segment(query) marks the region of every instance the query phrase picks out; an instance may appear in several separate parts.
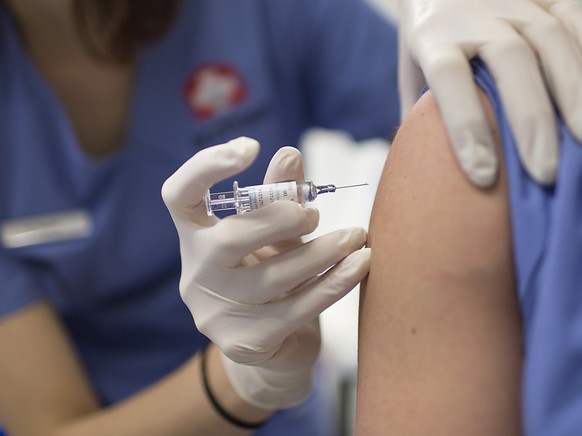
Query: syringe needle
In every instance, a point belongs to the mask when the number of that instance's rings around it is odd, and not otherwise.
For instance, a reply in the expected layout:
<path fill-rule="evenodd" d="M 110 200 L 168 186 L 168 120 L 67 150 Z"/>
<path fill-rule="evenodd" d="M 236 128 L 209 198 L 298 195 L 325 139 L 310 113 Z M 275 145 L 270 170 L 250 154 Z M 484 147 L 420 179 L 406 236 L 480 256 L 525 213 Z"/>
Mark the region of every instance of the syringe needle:
<path fill-rule="evenodd" d="M 339 186 L 339 187 L 332 184 L 324 185 L 318 185 L 316 186 L 317 192 L 317 194 L 329 193 L 333 193 L 338 189 L 348 188 L 368 185 L 368 183 L 364 183 L 360 184 L 350 185 Z"/>
<path fill-rule="evenodd" d="M 359 184 L 349 185 L 340 186 L 336 186 L 335 189 L 340 189 L 348 188 L 357 187 L 370 185 L 367 183 L 363 183 Z"/>

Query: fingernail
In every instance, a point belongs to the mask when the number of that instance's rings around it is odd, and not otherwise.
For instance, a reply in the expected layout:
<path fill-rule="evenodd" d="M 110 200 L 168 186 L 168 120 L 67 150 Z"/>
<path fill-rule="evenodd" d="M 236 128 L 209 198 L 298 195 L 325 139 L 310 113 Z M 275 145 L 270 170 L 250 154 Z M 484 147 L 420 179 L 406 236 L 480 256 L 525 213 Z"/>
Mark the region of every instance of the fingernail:
<path fill-rule="evenodd" d="M 359 268 L 363 266 L 369 269 L 371 257 L 371 248 L 366 247 L 352 253 L 345 259 L 344 264 L 347 267 L 351 267 L 356 266 Z"/>
<path fill-rule="evenodd" d="M 531 144 L 527 148 L 530 152 L 530 156 L 527 156 L 528 161 L 526 166 L 531 176 L 538 182 L 546 185 L 554 183 L 557 174 L 558 162 L 558 138 L 555 125 L 552 120 L 550 125 L 541 122 L 534 125 L 527 131 L 526 140 Z"/>
<path fill-rule="evenodd" d="M 476 142 L 471 143 L 466 143 L 461 152 L 458 154 L 459 162 L 466 176 L 475 184 L 480 187 L 487 187 L 492 185 L 496 179 L 497 171 L 497 158 L 495 154 L 487 145 Z"/>
<path fill-rule="evenodd" d="M 317 227 L 319 223 L 319 216 L 320 218 L 319 210 L 315 208 L 311 207 L 303 207 L 303 209 L 309 221 L 309 232 L 310 232 L 314 231 Z"/>
<path fill-rule="evenodd" d="M 346 228 L 335 231 L 334 233 L 342 236 L 341 244 L 345 244 L 352 243 L 358 246 L 362 246 L 366 242 L 367 238 L 367 231 L 360 227 L 355 227 L 351 228 Z"/>
<path fill-rule="evenodd" d="M 474 183 L 482 187 L 491 186 L 495 181 L 497 174 L 498 162 L 494 146 L 480 143 L 474 144 L 474 152 L 473 165 L 471 173 L 472 177 L 471 178 Z"/>
<path fill-rule="evenodd" d="M 480 125 L 473 125 L 472 129 L 467 128 L 460 131 L 454 138 L 453 143 L 460 164 L 467 177 L 476 185 L 482 187 L 487 187 L 493 184 L 497 175 L 498 161 L 496 153 L 496 146 L 492 139 L 489 131 L 484 131 Z"/>

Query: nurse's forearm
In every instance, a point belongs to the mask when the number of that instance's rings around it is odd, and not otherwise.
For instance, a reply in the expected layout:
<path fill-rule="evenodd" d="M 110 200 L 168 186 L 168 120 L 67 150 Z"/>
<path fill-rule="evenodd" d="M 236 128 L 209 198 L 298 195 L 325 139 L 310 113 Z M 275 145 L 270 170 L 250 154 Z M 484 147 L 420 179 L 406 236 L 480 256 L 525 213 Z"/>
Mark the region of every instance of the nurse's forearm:
<path fill-rule="evenodd" d="M 122 402 L 109 408 L 100 410 L 65 424 L 53 433 L 56 436 L 69 436 L 115 434 L 121 434 L 125 436 L 166 435 L 207 435 L 211 434 L 230 435 L 242 435 L 251 434 L 250 430 L 241 429 L 229 423 L 214 410 L 204 391 L 200 368 L 200 352 L 182 366 L 159 382 Z M 208 381 L 214 395 L 221 406 L 234 417 L 245 422 L 252 423 L 264 421 L 272 412 L 256 408 L 244 402 L 232 388 L 223 369 L 218 350 L 213 345 L 208 352 Z"/>
<path fill-rule="evenodd" d="M 2 354 L 0 366 L 0 422 L 9 436 L 59 436 L 66 435 L 85 436 L 109 434 L 128 436 L 167 435 L 244 435 L 250 432 L 231 425 L 213 409 L 203 388 L 199 355 L 194 356 L 177 369 L 149 387 L 112 406 L 101 408 L 65 330 L 52 308 L 47 303 L 37 302 L 0 319 L 0 347 Z M 226 377 L 218 349 L 212 345 L 208 350 L 207 373 L 208 384 L 217 401 L 228 414 L 243 422 L 256 423 L 267 419 L 271 412 L 250 406 L 238 397 Z"/>

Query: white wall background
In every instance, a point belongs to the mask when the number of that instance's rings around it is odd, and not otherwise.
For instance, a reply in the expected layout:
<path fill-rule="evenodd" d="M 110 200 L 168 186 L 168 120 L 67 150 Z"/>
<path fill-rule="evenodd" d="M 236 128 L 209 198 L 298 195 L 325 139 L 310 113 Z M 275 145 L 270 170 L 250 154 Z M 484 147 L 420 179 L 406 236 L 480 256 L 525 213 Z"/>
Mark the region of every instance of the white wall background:
<path fill-rule="evenodd" d="M 318 184 L 334 184 L 338 186 L 363 183 L 368 183 L 369 186 L 340 190 L 332 194 L 319 195 L 314 205 L 320 210 L 320 225 L 311 237 L 316 237 L 340 228 L 357 226 L 367 228 L 373 203 L 374 196 L 389 148 L 388 142 L 379 138 L 357 143 L 345 133 L 318 129 L 307 133 L 301 144 L 305 160 L 305 171 L 306 177 Z M 337 425 L 339 435 L 346 436 L 353 433 L 354 416 L 355 386 L 357 367 L 357 338 L 359 287 L 324 312 L 321 317 L 321 324 L 323 339 L 322 355 L 326 385 L 331 402 L 330 413 Z"/>
<path fill-rule="evenodd" d="M 334 194 L 321 195 L 316 201 L 315 205 L 320 211 L 320 226 L 313 236 L 318 236 L 343 227 L 361 226 L 367 229 L 374 196 L 389 148 L 388 142 L 380 138 L 358 143 L 344 133 L 318 129 L 307 132 L 300 144 L 306 163 L 305 171 L 307 178 L 319 184 L 333 183 L 339 186 L 367 182 L 369 186 L 338 191 Z M 357 333 L 359 293 L 357 288 L 325 312 L 322 316 L 323 349 L 322 354 L 330 397 L 336 402 L 330 413 L 335 414 L 338 424 L 338 433 L 345 436 L 353 433 L 353 427 L 356 373 L 357 369 Z M 381 14 L 392 20 L 397 18 L 397 8 L 399 0 L 368 0 Z"/>
<path fill-rule="evenodd" d="M 389 17 L 398 17 L 398 5 L 405 0 L 368 0 L 368 2 L 374 6 L 382 13 Z"/>

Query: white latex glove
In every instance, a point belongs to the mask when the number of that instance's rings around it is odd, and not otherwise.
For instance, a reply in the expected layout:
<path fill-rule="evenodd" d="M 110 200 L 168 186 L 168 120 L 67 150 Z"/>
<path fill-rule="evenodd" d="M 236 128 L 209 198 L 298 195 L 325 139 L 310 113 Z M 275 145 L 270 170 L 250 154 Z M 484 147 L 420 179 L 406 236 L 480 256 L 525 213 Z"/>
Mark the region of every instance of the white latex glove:
<path fill-rule="evenodd" d="M 243 170 L 253 161 L 259 150 L 257 141 L 244 137 L 198 152 L 164 183 L 162 195 L 175 223 L 179 235 L 182 260 L 181 295 L 192 314 L 198 329 L 217 345 L 224 355 L 223 362 L 231 383 L 239 395 L 251 404 L 268 409 L 290 407 L 303 401 L 311 392 L 313 370 L 320 348 L 319 314 L 355 287 L 368 274 L 370 249 L 360 249 L 365 243 L 367 234 L 363 229 L 352 229 L 328 234 L 304 244 L 299 237 L 311 232 L 317 227 L 319 216 L 316 209 L 306 208 L 290 201 L 277 202 L 257 210 L 219 220 L 215 217 L 208 217 L 202 200 L 205 193 L 213 184 Z M 274 156 L 265 177 L 265 183 L 303 179 L 303 164 L 300 151 L 286 146 Z"/>
<path fill-rule="evenodd" d="M 494 140 L 474 83 L 468 59 L 478 55 L 484 60 L 495 79 L 515 137 L 523 165 L 534 179 L 545 184 L 555 181 L 558 158 L 558 139 L 554 113 L 548 90 L 573 134 L 582 141 L 582 63 L 580 53 L 582 37 L 582 3 L 578 0 L 404 0 L 401 15 L 399 84 L 402 102 L 402 115 L 406 114 L 418 98 L 420 90 L 425 83 L 429 84 L 441 109 L 449 135 L 459 162 L 471 180 L 481 186 L 490 185 L 495 180 L 498 164 L 494 147 Z"/>

